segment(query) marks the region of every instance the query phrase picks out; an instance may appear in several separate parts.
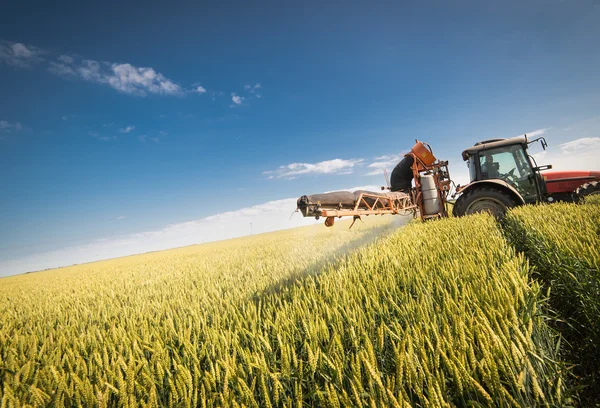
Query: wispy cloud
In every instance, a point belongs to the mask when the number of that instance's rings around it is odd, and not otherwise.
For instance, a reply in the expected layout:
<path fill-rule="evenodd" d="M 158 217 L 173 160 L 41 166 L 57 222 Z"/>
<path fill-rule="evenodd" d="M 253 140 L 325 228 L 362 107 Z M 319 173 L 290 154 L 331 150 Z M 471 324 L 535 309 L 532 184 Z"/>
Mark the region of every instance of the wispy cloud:
<path fill-rule="evenodd" d="M 119 130 L 120 133 L 129 133 L 135 129 L 135 126 L 129 125 L 124 128 L 120 129 Z"/>
<path fill-rule="evenodd" d="M 107 136 L 103 136 L 99 133 L 95 131 L 90 131 L 89 130 L 88 135 L 98 140 L 103 141 L 107 141 L 111 140 L 111 138 L 112 137 Z M 116 137 L 113 137 L 112 139 L 116 139 Z"/>
<path fill-rule="evenodd" d="M 143 97 L 152 94 L 157 95 L 184 96 L 190 93 L 201 94 L 208 93 L 207 89 L 197 81 L 189 86 L 183 86 L 152 67 L 142 67 L 124 62 L 118 62 L 100 61 L 73 54 L 59 54 L 30 45 L 0 40 L 0 62 L 16 67 L 27 68 L 39 63 L 50 72 L 63 78 L 75 80 L 80 80 L 105 85 L 125 94 Z M 244 87 L 246 92 L 245 96 L 241 96 L 236 93 L 232 93 L 233 106 L 241 105 L 245 99 L 259 98 L 262 96 L 258 92 L 261 88 L 261 84 L 257 82 L 253 85 L 249 84 Z M 227 94 L 220 91 L 211 91 L 212 99 L 216 101 L 217 96 L 223 96 Z"/>
<path fill-rule="evenodd" d="M 121 220 L 127 217 L 124 216 L 120 216 L 115 219 L 120 220 Z"/>
<path fill-rule="evenodd" d="M 181 86 L 150 67 L 137 67 L 128 63 L 119 63 L 101 62 L 90 59 L 77 60 L 72 57 L 61 55 L 57 60 L 49 62 L 48 70 L 53 73 L 62 77 L 77 79 L 107 85 L 120 92 L 138 96 L 144 96 L 148 94 L 173 95 L 180 96 L 184 94 Z"/>
<path fill-rule="evenodd" d="M 60 55 L 60 56 L 56 58 L 61 62 L 68 64 L 72 64 L 74 62 L 74 58 L 70 56 L 66 55 Z"/>
<path fill-rule="evenodd" d="M 546 150 L 535 153 L 533 155 L 539 165 L 550 164 L 553 166 L 553 170 L 600 170 L 600 162 L 598 158 L 600 155 L 600 137 L 586 137 L 576 139 L 557 145 L 553 145 L 551 140 L 549 140 L 549 146 Z M 531 148 L 539 149 L 538 145 Z"/>
<path fill-rule="evenodd" d="M 247 84 L 244 86 L 244 90 L 248 93 L 248 98 L 250 99 L 255 98 L 260 99 L 262 96 L 259 92 L 262 87 L 261 83 L 258 82 L 253 85 L 251 84 Z"/>
<path fill-rule="evenodd" d="M 529 139 L 536 138 L 534 137 L 540 136 L 546 133 L 550 128 L 541 128 L 543 129 L 539 129 L 529 132 L 525 133 Z"/>
<path fill-rule="evenodd" d="M 236 105 L 241 105 L 245 97 L 240 96 L 235 93 L 232 93 L 232 102 Z"/>
<path fill-rule="evenodd" d="M 45 58 L 52 53 L 36 47 L 12 42 L 0 41 L 0 62 L 17 67 L 26 68 L 30 67 L 35 63 L 46 61 L 46 66 L 49 71 L 62 77 L 87 81 L 107 85 L 120 92 L 132 95 L 143 96 L 150 94 L 182 96 L 185 92 L 181 86 L 161 73 L 150 67 L 138 67 L 128 63 L 116 63 L 82 58 L 78 56 L 63 54 L 56 56 L 50 61 Z M 200 92 L 203 87 L 196 87 L 194 92 Z"/>
<path fill-rule="evenodd" d="M 137 137 L 139 138 L 138 139 L 139 141 L 144 143 L 144 141 L 145 143 L 147 139 L 147 135 L 141 135 Z"/>
<path fill-rule="evenodd" d="M 364 175 L 369 176 L 381 176 L 384 170 L 391 171 L 402 158 L 401 153 L 396 155 L 389 155 L 377 157 L 372 160 L 375 160 L 366 166 L 371 170 Z"/>
<path fill-rule="evenodd" d="M 23 127 L 20 122 L 9 122 L 1 119 L 0 124 L 0 131 L 7 133 L 9 133 L 15 131 L 22 131 Z"/>
<path fill-rule="evenodd" d="M 586 138 L 581 138 L 564 143 L 559 145 L 561 150 L 566 153 L 573 153 L 580 150 L 592 149 L 596 149 L 600 148 L 600 137 L 584 137 Z"/>
<path fill-rule="evenodd" d="M 29 68 L 34 64 L 43 61 L 43 56 L 46 52 L 34 46 L 6 41 L 0 41 L 0 62 L 16 67 L 25 68 Z"/>
<path fill-rule="evenodd" d="M 276 178 L 281 178 L 292 179 L 300 175 L 331 174 L 351 174 L 355 166 L 361 165 L 364 160 L 362 159 L 351 159 L 347 160 L 339 159 L 334 159 L 311 164 L 313 163 L 294 163 L 282 166 L 275 170 L 262 172 L 271 179 Z"/>
<path fill-rule="evenodd" d="M 136 94 L 144 96 L 148 92 L 155 94 L 178 95 L 182 95 L 182 90 L 180 86 L 167 78 L 162 74 L 157 72 L 152 68 L 144 67 L 136 67 L 130 64 L 111 64 L 112 73 L 107 74 L 108 83 L 114 88 L 125 93 Z"/>
<path fill-rule="evenodd" d="M 245 90 L 253 94 L 257 92 L 262 86 L 260 83 L 256 83 L 255 85 L 247 84 L 244 87 Z"/>

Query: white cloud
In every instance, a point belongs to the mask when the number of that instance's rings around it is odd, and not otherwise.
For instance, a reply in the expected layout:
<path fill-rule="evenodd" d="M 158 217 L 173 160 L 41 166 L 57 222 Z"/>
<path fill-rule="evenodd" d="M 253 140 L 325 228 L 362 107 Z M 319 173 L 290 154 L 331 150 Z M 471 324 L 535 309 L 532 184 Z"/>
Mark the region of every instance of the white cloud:
<path fill-rule="evenodd" d="M 135 129 L 135 126 L 130 125 L 124 128 L 118 130 L 120 131 L 118 132 L 123 133 L 129 133 Z"/>
<path fill-rule="evenodd" d="M 538 129 L 531 132 L 524 133 L 526 134 L 528 139 L 530 140 L 534 138 L 542 135 L 546 133 L 547 130 L 549 130 L 549 128 L 545 128 L 541 129 Z M 519 136 L 521 136 L 520 134 Z"/>
<path fill-rule="evenodd" d="M 65 78 L 76 79 L 107 85 L 120 92 L 132 95 L 145 96 L 149 94 L 182 96 L 189 92 L 201 94 L 208 92 L 203 86 L 195 84 L 193 89 L 185 90 L 178 84 L 153 68 L 149 67 L 138 67 L 128 63 L 114 63 L 82 58 L 78 56 L 64 54 L 54 55 L 53 60 L 47 60 L 43 56 L 50 53 L 34 46 L 0 40 L 0 63 L 5 63 L 12 66 L 24 68 L 30 67 L 35 63 L 45 62 L 45 66 L 50 72 Z M 260 88 L 258 83 L 251 89 Z"/>
<path fill-rule="evenodd" d="M 333 159 L 312 164 L 310 163 L 294 163 L 282 166 L 275 170 L 262 172 L 270 178 L 283 178 L 290 179 L 294 176 L 312 174 L 351 174 L 355 166 L 361 165 L 364 159 L 352 159 L 348 160 L 338 159 Z"/>
<path fill-rule="evenodd" d="M 102 82 L 108 82 L 108 78 L 103 74 L 101 72 L 101 67 L 99 62 L 92 60 L 83 60 L 79 66 L 76 69 L 78 73 L 84 80 Z"/>
<path fill-rule="evenodd" d="M 123 216 L 120 216 L 116 218 L 118 219 L 116 220 L 121 220 L 127 217 Z"/>
<path fill-rule="evenodd" d="M 102 136 L 97 132 L 93 131 L 89 131 L 88 134 L 89 136 L 93 137 L 98 140 L 102 141 L 106 141 L 104 142 L 111 140 L 111 138 L 107 136 Z M 116 139 L 116 137 L 113 137 L 113 139 Z"/>
<path fill-rule="evenodd" d="M 147 135 L 141 135 L 139 136 L 138 137 L 139 141 L 142 142 L 146 142 L 147 138 Z"/>
<path fill-rule="evenodd" d="M 166 136 L 168 133 L 164 131 L 161 131 L 158 133 L 162 136 Z"/>
<path fill-rule="evenodd" d="M 249 99 L 252 99 L 253 95 L 258 99 L 260 99 L 261 95 L 256 92 L 262 88 L 261 84 L 257 82 L 257 83 L 253 85 L 251 84 L 247 84 L 244 86 L 244 90 L 250 94 Z"/>
<path fill-rule="evenodd" d="M 600 137 L 585 137 L 576 139 L 557 145 L 552 145 L 551 140 L 547 141 L 549 145 L 547 150 L 538 152 L 533 155 L 538 165 L 552 164 L 554 170 L 589 170 L 600 171 L 600 160 L 597 159 L 600 157 Z"/>
<path fill-rule="evenodd" d="M 50 72 L 63 77 L 76 77 L 77 75 L 74 70 L 74 69 L 67 65 L 62 63 L 58 63 L 50 60 L 48 69 Z"/>
<path fill-rule="evenodd" d="M 232 93 L 232 100 L 234 104 L 238 105 L 242 104 L 242 103 L 245 98 L 240 96 L 235 93 Z"/>
<path fill-rule="evenodd" d="M 153 141 L 156 143 L 157 143 L 161 140 L 157 137 L 153 137 L 152 140 Z"/>
<path fill-rule="evenodd" d="M 144 96 L 148 92 L 156 94 L 177 95 L 181 95 L 182 91 L 181 87 L 153 69 L 146 67 L 136 67 L 130 64 L 111 64 L 112 75 L 108 74 L 106 77 L 110 86 L 125 93 L 134 94 Z"/>
<path fill-rule="evenodd" d="M 67 55 L 60 55 L 57 59 L 62 62 L 66 64 L 72 64 L 74 61 L 75 60 L 71 57 Z"/>
<path fill-rule="evenodd" d="M 562 151 L 566 153 L 574 153 L 579 150 L 590 149 L 596 149 L 600 147 L 600 137 L 585 137 L 561 144 L 559 146 Z"/>
<path fill-rule="evenodd" d="M 326 191 L 323 193 L 327 193 L 335 191 L 345 191 L 354 192 L 359 190 L 363 190 L 373 192 L 381 192 L 381 186 L 371 185 L 365 185 L 361 186 L 357 186 L 349 188 L 344 188 L 337 190 L 330 191 Z"/>
<path fill-rule="evenodd" d="M 0 130 L 6 133 L 9 133 L 15 131 L 19 131 L 23 130 L 23 128 L 20 122 L 9 122 L 1 119 L 0 124 Z"/>
<path fill-rule="evenodd" d="M 66 55 L 60 55 L 56 61 L 50 61 L 48 67 L 49 71 L 62 77 L 82 79 L 83 80 L 107 85 L 123 93 L 145 97 L 148 93 L 164 95 L 183 95 L 183 91 L 180 86 L 160 73 L 149 67 L 137 67 L 127 63 L 120 63 L 100 62 L 90 59 L 83 59 L 78 61 L 73 57 Z"/>
<path fill-rule="evenodd" d="M 5 41 L 0 41 L 0 61 L 9 65 L 22 68 L 27 68 L 34 64 L 43 60 L 42 56 L 46 52 L 34 46 Z"/>
<path fill-rule="evenodd" d="M 233 211 L 218 214 L 193 221 L 169 225 L 156 230 L 133 234 L 110 239 L 104 238 L 91 243 L 34 255 L 25 258 L 0 262 L 0 275 L 13 274 L 105 259 L 208 242 L 250 235 L 250 222 L 254 234 L 314 224 L 323 222 L 310 218 L 304 218 L 298 213 L 291 217 L 296 208 L 296 197 L 269 202 Z"/>
<path fill-rule="evenodd" d="M 391 171 L 398 163 L 403 157 L 400 153 L 396 155 L 392 155 L 382 156 L 374 158 L 374 161 L 367 166 L 371 171 L 370 171 L 364 175 L 368 176 L 381 176 L 384 174 L 383 171 L 386 170 L 391 173 Z"/>

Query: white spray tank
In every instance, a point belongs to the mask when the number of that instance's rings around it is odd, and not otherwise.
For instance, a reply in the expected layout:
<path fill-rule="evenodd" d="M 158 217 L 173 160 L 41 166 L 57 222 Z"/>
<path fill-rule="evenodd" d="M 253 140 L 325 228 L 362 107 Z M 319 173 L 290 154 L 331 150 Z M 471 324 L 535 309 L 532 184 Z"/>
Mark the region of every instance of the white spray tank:
<path fill-rule="evenodd" d="M 439 199 L 433 175 L 421 175 L 420 178 L 423 201 L 424 205 L 423 206 L 425 215 L 431 215 L 439 213 L 441 210 L 441 203 Z"/>

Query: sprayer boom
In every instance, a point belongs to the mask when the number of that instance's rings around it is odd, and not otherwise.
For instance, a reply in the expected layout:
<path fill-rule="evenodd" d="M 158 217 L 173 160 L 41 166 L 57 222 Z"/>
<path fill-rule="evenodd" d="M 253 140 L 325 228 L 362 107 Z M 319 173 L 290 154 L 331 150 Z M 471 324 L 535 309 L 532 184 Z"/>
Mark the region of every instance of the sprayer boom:
<path fill-rule="evenodd" d="M 385 180 L 391 191 L 379 193 L 366 191 L 357 191 L 353 193 L 345 191 L 311 195 L 304 195 L 297 200 L 297 209 L 306 217 L 325 218 L 325 225 L 329 227 L 334 225 L 335 217 L 353 216 L 355 221 L 363 215 L 404 214 L 412 213 L 415 217 L 418 211 L 422 219 L 447 217 L 446 200 L 451 182 L 448 171 L 447 162 L 438 161 L 433 154 L 429 145 L 417 140 L 410 152 L 404 155 L 403 160 L 396 166 L 391 176 L 391 183 Z M 410 185 L 414 182 L 414 188 Z"/>

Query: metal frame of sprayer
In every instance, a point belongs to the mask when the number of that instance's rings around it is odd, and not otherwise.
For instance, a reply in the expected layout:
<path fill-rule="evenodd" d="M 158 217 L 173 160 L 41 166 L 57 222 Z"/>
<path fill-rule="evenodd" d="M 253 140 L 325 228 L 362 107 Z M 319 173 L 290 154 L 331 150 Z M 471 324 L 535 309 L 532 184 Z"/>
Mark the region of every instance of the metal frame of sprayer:
<path fill-rule="evenodd" d="M 297 211 L 301 210 L 304 216 L 325 217 L 325 224 L 328 228 L 334 225 L 335 218 L 339 218 L 352 215 L 354 219 L 350 227 L 351 228 L 356 220 L 360 220 L 362 215 L 405 214 L 412 213 L 415 218 L 418 211 L 422 220 L 447 217 L 446 203 L 452 181 L 450 180 L 447 161 L 440 161 L 436 159 L 429 144 L 416 140 L 416 144 L 412 148 L 405 156 L 413 156 L 413 162 L 411 166 L 412 174 L 415 186 L 406 191 L 393 191 L 380 193 L 364 192 L 360 194 L 352 208 L 345 207 L 341 204 L 324 206 L 320 202 L 299 204 Z M 392 190 L 385 172 L 387 187 L 382 187 L 382 190 Z M 305 198 L 304 195 L 298 202 Z"/>

